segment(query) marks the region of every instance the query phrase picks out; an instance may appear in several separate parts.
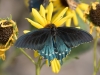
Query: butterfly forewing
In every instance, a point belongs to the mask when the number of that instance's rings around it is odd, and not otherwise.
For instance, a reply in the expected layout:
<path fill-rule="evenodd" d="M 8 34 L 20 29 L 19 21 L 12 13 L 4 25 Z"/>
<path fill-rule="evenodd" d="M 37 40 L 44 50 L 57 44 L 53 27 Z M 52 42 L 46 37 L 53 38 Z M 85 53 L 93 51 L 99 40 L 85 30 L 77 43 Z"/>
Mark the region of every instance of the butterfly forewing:
<path fill-rule="evenodd" d="M 18 38 L 18 39 L 15 44 L 15 46 L 22 48 L 36 49 L 40 50 L 44 47 L 45 43 L 45 42 L 47 39 L 50 33 L 50 29 L 39 29 L 41 30 L 32 31 L 26 34 L 25 34 Z"/>
<path fill-rule="evenodd" d="M 78 46 L 80 44 L 92 41 L 93 39 L 93 37 L 88 33 L 87 32 L 80 29 L 79 29 L 72 27 L 58 27 L 57 30 L 58 35 L 60 36 L 62 40 L 66 43 L 67 46 L 72 47 Z"/>

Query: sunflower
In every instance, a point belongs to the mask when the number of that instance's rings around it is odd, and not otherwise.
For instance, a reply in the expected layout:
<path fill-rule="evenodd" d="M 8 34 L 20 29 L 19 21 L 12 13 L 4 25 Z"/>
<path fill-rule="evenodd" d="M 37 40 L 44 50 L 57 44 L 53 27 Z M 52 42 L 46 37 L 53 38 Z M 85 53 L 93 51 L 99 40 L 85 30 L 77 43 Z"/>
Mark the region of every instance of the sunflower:
<path fill-rule="evenodd" d="M 45 10 L 45 8 L 41 4 L 39 13 L 36 9 L 32 8 L 32 14 L 35 19 L 35 21 L 34 21 L 28 18 L 26 18 L 28 20 L 28 22 L 30 22 L 32 26 L 33 25 L 35 27 L 39 29 L 39 28 L 43 28 L 49 24 L 54 24 L 56 27 L 62 26 L 63 24 L 66 21 L 66 19 L 70 19 L 73 16 L 70 14 L 70 15 L 63 17 L 68 8 L 67 7 L 63 9 L 59 14 L 57 14 L 55 16 L 52 16 L 53 13 L 53 4 L 51 3 L 49 4 L 48 8 Z M 47 10 L 47 13 L 46 13 L 46 10 Z M 36 21 L 36 22 L 35 22 Z"/>
<path fill-rule="evenodd" d="M 83 21 L 84 17 L 83 19 L 83 12 L 82 11 L 86 10 L 88 6 L 89 5 L 84 3 L 78 2 L 77 2 L 74 0 L 49 0 L 53 2 L 54 7 L 54 11 L 60 11 L 58 13 L 62 11 L 64 8 L 68 7 L 68 9 L 66 13 L 66 15 L 73 15 L 73 17 L 72 18 L 75 26 L 78 26 L 78 22 L 77 13 Z M 71 17 L 70 19 L 66 19 L 66 26 L 69 27 L 70 27 L 71 23 Z"/>
<path fill-rule="evenodd" d="M 28 18 L 25 19 L 27 19 L 30 24 L 31 22 L 31 25 L 39 29 L 44 28 L 49 25 L 53 24 L 57 27 L 62 26 L 66 20 L 67 19 L 71 18 L 72 16 L 73 15 L 64 16 L 64 15 L 68 9 L 67 7 L 63 9 L 60 13 L 55 16 L 53 16 L 53 10 L 54 12 L 53 7 L 54 9 L 52 2 L 50 2 L 50 3 L 47 7 L 47 9 L 45 9 L 42 4 L 40 7 L 40 11 L 38 12 L 36 9 L 32 8 L 32 15 L 35 20 L 35 21 Z M 60 65 L 61 67 L 60 62 L 61 61 L 57 60 L 57 58 L 53 58 L 55 59 L 48 61 L 48 58 L 47 61 L 50 66 L 51 64 L 52 70 L 54 73 L 58 73 L 60 70 Z M 38 51 L 35 50 L 34 54 L 35 52 L 35 54 L 33 55 L 38 56 Z M 26 33 L 31 32 L 26 30 L 23 32 Z M 47 13 L 46 11 L 47 10 Z"/>
<path fill-rule="evenodd" d="M 98 2 L 94 2 L 87 8 L 89 9 L 85 11 L 85 15 L 84 16 L 86 20 L 85 21 L 86 23 L 88 19 L 90 26 L 90 33 L 91 35 L 95 26 L 97 33 L 97 34 L 100 38 L 99 33 L 100 35 L 100 3 Z"/>
<path fill-rule="evenodd" d="M 0 58 L 4 60 L 5 60 L 5 52 L 13 45 L 17 38 L 17 35 L 18 31 L 16 23 L 12 20 L 10 19 L 12 18 L 7 18 L 9 19 L 1 19 L 0 22 Z"/>

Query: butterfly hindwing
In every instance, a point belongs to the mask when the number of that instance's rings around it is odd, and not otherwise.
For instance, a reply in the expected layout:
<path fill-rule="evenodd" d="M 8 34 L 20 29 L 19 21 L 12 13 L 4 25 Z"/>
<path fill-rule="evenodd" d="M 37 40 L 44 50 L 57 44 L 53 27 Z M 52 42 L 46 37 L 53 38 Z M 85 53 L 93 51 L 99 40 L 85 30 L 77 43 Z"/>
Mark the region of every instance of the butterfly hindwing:
<path fill-rule="evenodd" d="M 40 50 L 43 48 L 48 37 L 50 32 L 50 29 L 39 29 L 39 30 L 28 32 L 30 33 L 25 34 L 18 38 L 18 39 L 15 44 L 15 46 L 22 48 L 36 49 L 37 51 L 37 49 Z"/>
<path fill-rule="evenodd" d="M 44 59 L 48 59 L 48 60 L 50 64 L 50 61 L 54 59 L 55 57 L 56 59 L 55 51 L 54 53 L 54 48 L 53 44 L 52 35 L 49 35 L 49 36 L 46 41 L 44 47 L 40 50 L 37 51 L 39 52 L 41 56 L 43 56 Z"/>
<path fill-rule="evenodd" d="M 87 32 L 80 29 L 79 29 L 72 27 L 58 27 L 57 30 L 57 32 L 60 37 L 68 47 L 75 47 L 83 43 L 89 42 L 93 40 L 93 37 L 88 33 Z"/>
<path fill-rule="evenodd" d="M 64 58 L 70 53 L 71 49 L 72 48 L 68 47 L 60 37 L 61 36 L 57 35 L 56 34 L 54 42 L 54 46 L 55 54 L 57 59 L 60 60 L 61 65 L 63 63 L 62 60 Z"/>

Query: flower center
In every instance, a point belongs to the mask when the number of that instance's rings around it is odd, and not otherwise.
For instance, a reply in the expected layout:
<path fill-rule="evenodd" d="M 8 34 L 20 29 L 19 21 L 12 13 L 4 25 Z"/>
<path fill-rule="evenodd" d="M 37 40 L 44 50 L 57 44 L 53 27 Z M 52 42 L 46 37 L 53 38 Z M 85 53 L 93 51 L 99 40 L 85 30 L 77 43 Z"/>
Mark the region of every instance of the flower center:
<path fill-rule="evenodd" d="M 11 35 L 12 33 L 13 35 L 13 27 L 9 26 L 11 27 L 7 26 L 9 27 L 1 27 L 1 23 L 0 26 L 0 44 L 1 44 L 5 45 L 9 39 Z M 11 24 L 11 23 L 7 21 L 3 23 L 3 25 L 7 25 Z"/>
<path fill-rule="evenodd" d="M 66 0 L 60 0 L 61 4 L 65 7 L 69 7 L 69 6 Z"/>
<path fill-rule="evenodd" d="M 90 11 L 89 17 L 93 24 L 97 25 L 95 26 L 100 26 L 100 4 L 98 4 L 96 5 L 96 9 L 95 11 L 92 7 Z"/>

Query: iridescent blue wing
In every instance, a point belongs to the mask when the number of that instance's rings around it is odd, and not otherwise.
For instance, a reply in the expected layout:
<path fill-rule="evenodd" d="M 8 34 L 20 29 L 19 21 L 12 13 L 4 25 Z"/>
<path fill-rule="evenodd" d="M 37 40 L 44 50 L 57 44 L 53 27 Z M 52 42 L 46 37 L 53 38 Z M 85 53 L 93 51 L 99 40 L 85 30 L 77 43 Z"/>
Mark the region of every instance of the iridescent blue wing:
<path fill-rule="evenodd" d="M 62 38 L 57 34 L 56 35 L 54 41 L 53 45 L 54 43 L 54 48 L 55 54 L 57 59 L 60 60 L 61 65 L 63 63 L 62 59 L 64 58 L 70 53 L 71 49 L 71 48 L 67 46 Z"/>
<path fill-rule="evenodd" d="M 63 63 L 62 60 L 62 59 L 66 57 L 66 54 L 67 56 L 70 52 L 72 47 L 75 47 L 83 43 L 89 42 L 93 40 L 93 37 L 88 33 L 87 32 L 80 29 L 75 28 L 71 27 L 58 27 L 57 29 L 55 38 L 53 40 L 55 54 L 57 59 L 60 60 L 61 64 Z"/>
<path fill-rule="evenodd" d="M 59 36 L 64 42 L 67 46 L 71 48 L 71 47 L 75 47 L 83 43 L 86 43 L 92 41 L 93 39 L 92 35 L 91 35 L 87 32 L 83 30 L 72 27 L 58 27 L 57 30 L 57 32 Z"/>
<path fill-rule="evenodd" d="M 44 48 L 45 43 L 50 33 L 50 29 L 43 29 L 45 28 L 37 30 L 36 31 L 32 31 L 26 34 L 25 34 L 18 38 L 18 39 L 15 44 L 16 47 L 25 48 L 27 48 L 37 50 L 42 50 L 40 49 Z"/>
<path fill-rule="evenodd" d="M 40 9 L 40 5 L 43 4 L 44 0 L 29 0 L 29 9 L 31 13 L 32 9 L 33 8 Z"/>
<path fill-rule="evenodd" d="M 51 34 L 51 32 L 49 28 L 44 28 L 42 29 L 30 32 L 21 36 L 22 37 L 19 37 L 15 44 L 16 47 L 25 48 L 33 49 L 38 51 L 38 52 L 44 59 L 48 59 L 48 60 L 50 64 L 50 61 L 54 59 L 55 58 L 56 58 L 54 51 L 53 42 L 52 38 L 53 38 Z"/>
<path fill-rule="evenodd" d="M 50 61 L 54 59 L 55 57 L 56 59 L 56 57 L 53 44 L 53 39 L 52 41 L 53 38 L 51 34 L 50 34 L 45 43 L 44 47 L 40 50 L 37 51 L 39 52 L 41 56 L 43 56 L 44 59 L 48 59 L 49 64 L 50 66 Z"/>

